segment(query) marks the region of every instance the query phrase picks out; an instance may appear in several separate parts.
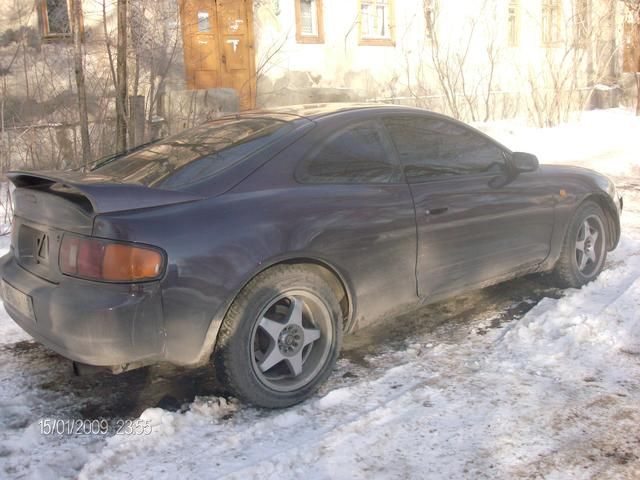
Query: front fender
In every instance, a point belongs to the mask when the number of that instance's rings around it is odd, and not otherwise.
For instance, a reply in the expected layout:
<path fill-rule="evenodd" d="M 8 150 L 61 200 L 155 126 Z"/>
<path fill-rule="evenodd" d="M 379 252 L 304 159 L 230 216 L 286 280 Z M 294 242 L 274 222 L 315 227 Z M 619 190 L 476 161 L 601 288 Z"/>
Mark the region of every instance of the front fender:
<path fill-rule="evenodd" d="M 621 205 L 614 200 L 617 196 L 613 182 L 607 177 L 595 171 L 580 167 L 553 165 L 542 165 L 538 173 L 546 182 L 557 187 L 555 214 L 555 220 L 550 253 L 547 259 L 540 269 L 546 271 L 553 269 L 561 254 L 561 251 L 569 225 L 577 208 L 586 201 L 592 200 L 599 204 L 605 213 L 607 218 L 608 243 L 606 248 L 610 251 L 615 249 L 619 241 L 621 231 L 620 222 Z"/>

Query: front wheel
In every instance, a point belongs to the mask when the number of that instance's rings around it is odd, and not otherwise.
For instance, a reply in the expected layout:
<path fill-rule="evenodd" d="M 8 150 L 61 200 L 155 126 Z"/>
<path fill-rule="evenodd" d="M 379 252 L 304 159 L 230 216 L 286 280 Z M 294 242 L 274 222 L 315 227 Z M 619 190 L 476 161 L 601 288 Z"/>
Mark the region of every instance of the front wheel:
<path fill-rule="evenodd" d="M 606 259 L 607 251 L 606 232 L 605 225 L 607 220 L 600 206 L 593 202 L 589 201 L 581 205 L 576 211 L 565 237 L 560 258 L 554 271 L 557 282 L 561 287 L 571 287 L 578 288 L 596 278 L 602 270 Z"/>
<path fill-rule="evenodd" d="M 233 303 L 222 324 L 214 355 L 215 368 L 221 381 L 238 397 L 257 406 L 272 408 L 286 407 L 302 401 L 311 396 L 330 374 L 338 356 L 342 339 L 342 318 L 340 306 L 331 287 L 320 273 L 313 268 L 294 265 L 282 265 L 271 268 L 254 278 L 240 293 Z"/>

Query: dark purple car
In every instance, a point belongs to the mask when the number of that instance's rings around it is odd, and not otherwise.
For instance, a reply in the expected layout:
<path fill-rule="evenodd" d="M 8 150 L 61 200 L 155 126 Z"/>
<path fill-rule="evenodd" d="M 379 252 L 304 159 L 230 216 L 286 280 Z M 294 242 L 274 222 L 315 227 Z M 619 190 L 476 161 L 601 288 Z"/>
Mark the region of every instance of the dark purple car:
<path fill-rule="evenodd" d="M 160 361 L 196 366 L 212 361 L 217 374 L 237 396 L 262 407 L 284 407 L 308 398 L 329 375 L 338 355 L 343 335 L 376 321 L 392 322 L 397 313 L 465 291 L 533 272 L 553 272 L 560 286 L 579 287 L 597 276 L 619 239 L 621 202 L 610 179 L 593 171 L 573 167 L 539 166 L 534 155 L 512 152 L 477 130 L 447 117 L 418 109 L 395 106 L 337 104 L 295 107 L 229 116 L 102 161 L 86 172 L 13 172 L 8 175 L 16 187 L 14 228 L 10 251 L 0 262 L 3 298 L 9 315 L 38 341 L 80 365 L 104 366 L 116 373 Z"/>

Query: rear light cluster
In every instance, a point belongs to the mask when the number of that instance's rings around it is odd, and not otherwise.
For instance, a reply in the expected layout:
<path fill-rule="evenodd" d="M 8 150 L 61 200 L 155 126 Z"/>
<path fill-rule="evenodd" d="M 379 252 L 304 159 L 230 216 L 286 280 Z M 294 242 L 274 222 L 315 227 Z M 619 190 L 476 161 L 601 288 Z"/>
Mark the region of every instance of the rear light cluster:
<path fill-rule="evenodd" d="M 87 237 L 82 237 L 65 234 L 60 247 L 59 265 L 62 272 L 67 275 L 93 280 L 112 282 L 127 282 L 146 281 L 159 278 L 162 274 L 164 259 L 160 252 L 152 248 Z"/>

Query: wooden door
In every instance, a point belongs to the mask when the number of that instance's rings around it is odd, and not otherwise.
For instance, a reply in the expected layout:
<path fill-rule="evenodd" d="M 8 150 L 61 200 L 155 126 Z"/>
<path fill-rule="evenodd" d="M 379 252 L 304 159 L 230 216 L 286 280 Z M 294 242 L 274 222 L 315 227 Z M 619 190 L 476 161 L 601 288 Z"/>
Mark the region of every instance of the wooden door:
<path fill-rule="evenodd" d="M 220 46 L 222 54 L 221 59 L 224 85 L 235 89 L 239 95 L 241 109 L 255 107 L 255 88 L 254 55 L 252 32 L 251 0 L 217 0 L 217 4 Z"/>
<path fill-rule="evenodd" d="M 198 89 L 217 88 L 220 83 L 220 53 L 218 47 L 216 6 L 214 0 L 186 0 L 181 3 L 181 14 L 187 84 L 189 89 Z"/>
<path fill-rule="evenodd" d="M 252 24 L 252 0 L 183 0 L 180 2 L 186 74 L 188 89 L 233 88 L 238 92 L 241 110 L 255 108 L 255 92 L 256 84 Z"/>

